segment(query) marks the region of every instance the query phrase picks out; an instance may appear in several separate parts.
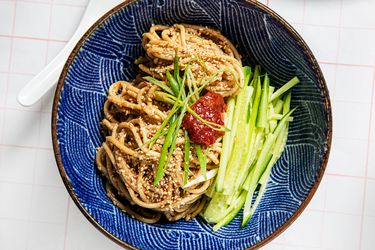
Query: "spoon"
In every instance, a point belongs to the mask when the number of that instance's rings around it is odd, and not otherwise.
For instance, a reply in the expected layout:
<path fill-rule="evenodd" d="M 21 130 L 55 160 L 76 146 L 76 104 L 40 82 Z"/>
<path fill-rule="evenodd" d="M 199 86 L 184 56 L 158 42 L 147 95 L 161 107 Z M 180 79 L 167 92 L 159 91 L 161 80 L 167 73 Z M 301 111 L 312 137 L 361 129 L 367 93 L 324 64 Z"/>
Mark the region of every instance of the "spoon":
<path fill-rule="evenodd" d="M 18 102 L 22 105 L 27 107 L 36 103 L 49 89 L 55 85 L 58 78 L 69 55 L 76 44 L 87 30 L 103 15 L 108 11 L 123 1 L 124 0 L 90 0 L 79 25 L 72 37 L 66 45 L 56 57 L 37 75 L 22 88 L 17 97 Z"/>

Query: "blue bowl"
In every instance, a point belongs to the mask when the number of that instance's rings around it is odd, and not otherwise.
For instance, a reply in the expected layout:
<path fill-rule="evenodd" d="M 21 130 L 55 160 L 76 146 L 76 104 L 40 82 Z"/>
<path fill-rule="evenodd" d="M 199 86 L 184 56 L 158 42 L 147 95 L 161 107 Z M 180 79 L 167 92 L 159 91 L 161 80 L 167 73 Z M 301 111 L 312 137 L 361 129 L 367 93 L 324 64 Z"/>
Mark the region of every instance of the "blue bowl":
<path fill-rule="evenodd" d="M 327 87 L 317 62 L 307 45 L 291 26 L 269 8 L 253 1 L 213 0 L 141 0 L 137 1 L 125 1 L 96 22 L 82 38 L 71 54 L 60 77 L 54 98 L 52 130 L 54 149 L 59 170 L 68 191 L 76 204 L 92 224 L 110 238 L 125 248 L 158 249 L 227 249 L 258 248 L 277 236 L 293 222 L 308 204 L 315 192 L 323 175 L 327 162 L 331 143 L 332 125 L 330 102 Z M 251 65 L 260 64 L 270 75 L 274 85 L 279 86 L 297 74 L 301 82 L 293 91 L 292 106 L 298 106 L 291 124 L 286 150 L 272 171 L 267 190 L 250 222 L 246 228 L 240 229 L 241 214 L 229 225 L 213 234 L 212 227 L 199 218 L 187 222 L 163 223 L 149 225 L 133 219 L 112 204 L 105 192 L 102 179 L 95 165 L 96 147 L 100 146 L 103 140 L 99 129 L 102 116 L 102 110 L 109 86 L 119 80 L 132 80 L 136 74 L 133 61 L 143 53 L 141 42 L 142 33 L 148 30 L 152 24 L 164 24 L 171 25 L 175 23 L 189 23 L 203 25 L 218 29 L 236 45 L 243 58 L 244 64 Z"/>

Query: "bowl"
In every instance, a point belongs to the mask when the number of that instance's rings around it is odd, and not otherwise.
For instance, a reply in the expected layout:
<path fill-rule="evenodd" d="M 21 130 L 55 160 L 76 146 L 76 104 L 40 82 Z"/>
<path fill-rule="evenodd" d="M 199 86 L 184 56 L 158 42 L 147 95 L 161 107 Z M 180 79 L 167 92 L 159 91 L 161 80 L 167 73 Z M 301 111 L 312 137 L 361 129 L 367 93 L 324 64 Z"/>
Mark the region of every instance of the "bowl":
<path fill-rule="evenodd" d="M 145 0 L 131 1 L 127 0 L 113 9 L 96 22 L 87 32 L 77 44 L 66 63 L 59 80 L 54 99 L 52 122 L 53 144 L 57 163 L 61 176 L 70 195 L 81 211 L 94 226 L 111 239 L 127 249 L 240 249 L 247 248 L 254 249 L 264 245 L 282 232 L 300 215 L 315 193 L 326 167 L 330 149 L 332 132 L 332 123 L 330 101 L 324 78 L 317 62 L 307 45 L 294 29 L 278 15 L 266 6 L 255 1 L 213 0 Z M 272 171 L 267 190 L 247 227 L 240 229 L 241 213 L 229 225 L 214 233 L 211 226 L 199 218 L 186 222 L 147 224 L 133 219 L 112 204 L 104 189 L 103 180 L 95 165 L 96 148 L 101 145 L 103 139 L 100 132 L 100 122 L 102 118 L 102 110 L 109 86 L 119 80 L 132 80 L 137 73 L 133 63 L 136 58 L 142 54 L 141 36 L 153 24 L 169 24 L 184 23 L 198 24 L 218 29 L 236 45 L 243 58 L 244 64 L 251 65 L 259 64 L 269 73 L 273 84 L 279 86 L 297 75 L 302 82 L 293 89 L 292 106 L 298 106 L 291 124 L 286 148 L 282 156 Z"/>

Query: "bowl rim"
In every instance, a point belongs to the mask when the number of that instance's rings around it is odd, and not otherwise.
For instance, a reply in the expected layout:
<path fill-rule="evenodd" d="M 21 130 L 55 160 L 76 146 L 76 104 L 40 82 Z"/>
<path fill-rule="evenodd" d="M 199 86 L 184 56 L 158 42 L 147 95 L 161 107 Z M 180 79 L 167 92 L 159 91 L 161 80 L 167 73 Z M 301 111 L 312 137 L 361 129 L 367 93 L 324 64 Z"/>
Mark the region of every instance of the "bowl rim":
<path fill-rule="evenodd" d="M 324 105 L 326 113 L 325 119 L 327 123 L 326 145 L 315 181 L 304 201 L 300 205 L 290 218 L 288 219 L 279 227 L 267 237 L 246 249 L 257 249 L 269 243 L 287 229 L 302 213 L 310 202 L 316 191 L 324 175 L 327 165 L 332 142 L 332 110 L 328 87 L 327 86 L 319 64 L 314 55 L 304 40 L 292 26 L 278 14 L 266 5 L 256 0 L 242 0 L 243 3 L 254 6 L 267 13 L 289 32 L 301 47 L 311 63 L 324 97 Z M 86 209 L 80 201 L 74 190 L 65 170 L 61 157 L 57 135 L 57 131 L 58 109 L 62 90 L 70 67 L 80 50 L 87 40 L 100 26 L 103 23 L 114 15 L 121 9 L 140 0 L 125 0 L 113 8 L 96 21 L 85 33 L 80 39 L 73 49 L 65 63 L 64 67 L 57 83 L 53 101 L 51 122 L 52 141 L 55 158 L 60 175 L 69 194 L 72 199 L 81 212 L 91 224 L 108 238 L 123 248 L 132 250 L 137 248 L 128 243 L 111 233 L 98 222 Z"/>

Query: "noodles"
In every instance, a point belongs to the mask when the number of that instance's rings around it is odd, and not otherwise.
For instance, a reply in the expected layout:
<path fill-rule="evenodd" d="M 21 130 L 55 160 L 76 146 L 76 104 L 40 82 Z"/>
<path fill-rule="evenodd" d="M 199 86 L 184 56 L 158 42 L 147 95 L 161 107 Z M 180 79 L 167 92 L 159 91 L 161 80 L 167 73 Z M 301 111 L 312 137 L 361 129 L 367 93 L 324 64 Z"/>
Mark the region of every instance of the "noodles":
<path fill-rule="evenodd" d="M 206 181 L 193 189 L 183 190 L 182 174 L 184 138 L 182 129 L 176 141 L 177 147 L 166 169 L 164 177 L 156 187 L 152 186 L 154 173 L 159 157 L 164 138 L 160 138 L 149 150 L 147 143 L 152 137 L 162 122 L 161 118 L 167 115 L 168 109 L 165 105 L 153 99 L 151 85 L 145 82 L 136 87 L 126 82 L 117 82 L 111 86 L 108 98 L 105 104 L 104 114 L 105 118 L 102 123 L 105 129 L 106 139 L 102 146 L 98 150 L 96 160 L 98 168 L 106 178 L 109 186 L 107 190 L 110 198 L 123 210 L 136 218 L 148 223 L 157 222 L 134 211 L 129 213 L 130 209 L 124 202 L 120 202 L 117 196 L 121 197 L 131 204 L 135 204 L 145 209 L 164 213 L 167 219 L 174 220 L 181 218 L 190 218 L 197 213 L 196 209 L 202 207 L 200 197 L 208 188 L 210 181 Z M 194 148 L 191 148 L 191 155 L 189 179 L 193 179 L 200 175 L 200 168 Z M 210 158 L 216 160 L 219 156 L 220 142 L 209 150 L 210 157 L 208 163 L 216 164 Z M 152 214 L 156 213 L 147 211 Z"/>
<path fill-rule="evenodd" d="M 190 63 L 191 72 L 191 76 L 196 81 L 198 86 L 204 83 L 207 78 L 215 72 L 219 72 L 214 81 L 212 81 L 206 89 L 227 96 L 233 95 L 240 89 L 240 85 L 243 81 L 243 76 L 242 67 L 239 54 L 231 42 L 218 32 L 211 29 L 199 26 L 182 24 L 170 27 L 158 25 L 152 26 L 149 32 L 144 34 L 142 44 L 146 52 L 146 56 L 137 60 L 140 69 L 146 73 L 160 79 L 165 79 L 165 71 L 173 69 L 173 62 L 176 52 L 179 58 L 179 63 L 180 67 L 184 67 Z"/>
<path fill-rule="evenodd" d="M 104 105 L 104 117 L 102 124 L 105 140 L 102 146 L 97 150 L 96 163 L 98 169 L 106 180 L 106 189 L 108 196 L 116 206 L 132 217 L 147 223 L 155 223 L 163 217 L 170 221 L 175 221 L 183 218 L 188 220 L 198 215 L 205 205 L 206 199 L 202 196 L 212 184 L 213 180 L 207 180 L 188 188 L 184 189 L 184 169 L 185 135 L 184 128 L 179 128 L 175 135 L 175 147 L 165 164 L 163 175 L 159 182 L 155 185 L 154 180 L 163 145 L 166 138 L 165 133 L 171 125 L 166 125 L 164 132 L 153 141 L 152 140 L 172 111 L 172 105 L 163 102 L 156 98 L 156 91 L 162 91 L 159 87 L 137 76 L 133 83 L 121 81 L 115 83 L 110 87 L 107 100 Z M 166 70 L 173 70 L 173 63 L 176 52 L 178 56 L 180 70 L 190 65 L 187 77 L 197 86 L 202 86 L 212 75 L 216 76 L 208 84 L 206 89 L 227 96 L 235 94 L 239 90 L 243 75 L 238 53 L 232 44 L 219 33 L 210 29 L 191 25 L 175 25 L 171 27 L 156 25 L 151 27 L 150 31 L 144 34 L 142 42 L 146 52 L 146 56 L 138 59 L 136 63 L 142 72 L 164 81 Z M 194 145 L 188 144 L 189 160 L 188 182 L 203 174 Z M 207 168 L 211 169 L 217 167 L 220 158 L 221 148 L 220 138 L 205 150 Z"/>

